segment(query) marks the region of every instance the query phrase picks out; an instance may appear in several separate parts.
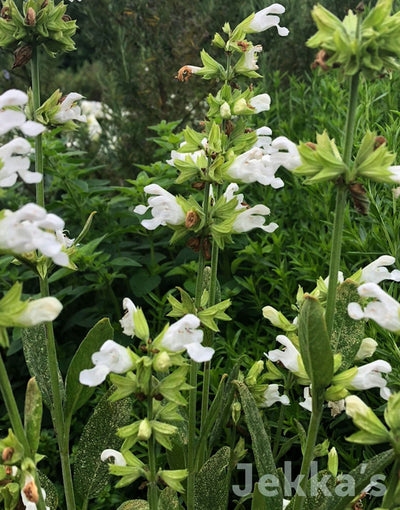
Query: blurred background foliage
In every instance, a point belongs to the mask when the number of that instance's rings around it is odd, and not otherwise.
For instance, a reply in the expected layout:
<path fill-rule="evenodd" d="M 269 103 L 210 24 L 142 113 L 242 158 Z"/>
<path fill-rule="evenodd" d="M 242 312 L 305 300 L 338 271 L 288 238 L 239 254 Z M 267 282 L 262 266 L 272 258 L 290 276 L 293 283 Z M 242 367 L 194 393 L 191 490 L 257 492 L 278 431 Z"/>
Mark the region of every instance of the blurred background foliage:
<path fill-rule="evenodd" d="M 219 54 L 209 46 L 214 35 L 227 19 L 234 26 L 250 13 L 265 7 L 265 1 L 213 0 L 135 0 L 81 0 L 68 6 L 70 16 L 78 19 L 77 50 L 54 61 L 42 56 L 42 95 L 45 99 L 58 87 L 65 93 L 78 91 L 91 101 L 101 101 L 105 106 L 98 133 L 90 137 L 90 126 L 83 126 L 67 137 L 56 131 L 45 135 L 44 142 L 48 209 L 61 215 L 66 220 L 67 236 L 75 239 L 89 215 L 96 210 L 90 230 L 76 256 L 77 272 L 59 269 L 50 278 L 52 293 L 61 299 L 65 307 L 56 325 L 60 364 L 63 374 L 85 333 L 102 317 L 109 316 L 116 329 L 116 339 L 126 345 L 130 340 L 121 334 L 118 322 L 122 315 L 122 299 L 127 296 L 144 308 L 154 333 L 164 325 L 169 308 L 166 295 L 178 285 L 192 291 L 195 279 L 197 255 L 183 245 L 170 246 L 170 230 L 144 231 L 132 209 L 147 200 L 142 188 L 153 181 L 174 192 L 184 192 L 184 187 L 175 185 L 176 171 L 165 162 L 181 140 L 179 132 L 189 122 L 199 129 L 198 121 L 204 118 L 206 94 L 219 85 L 194 78 L 182 84 L 173 77 L 184 64 L 200 65 L 199 52 L 203 47 L 215 56 Z M 287 171 L 279 170 L 286 186 L 278 191 L 258 185 L 242 186 L 248 204 L 264 203 L 271 208 L 271 218 L 280 228 L 270 236 L 256 231 L 240 236 L 222 253 L 219 275 L 223 297 L 234 300 L 229 312 L 234 321 L 223 325 L 215 343 L 218 353 L 213 382 L 217 387 L 219 376 L 240 358 L 246 367 L 263 356 L 264 352 L 274 347 L 277 331 L 261 316 L 261 308 L 269 303 L 292 319 L 297 315 L 293 309 L 298 285 L 311 292 L 319 275 L 327 277 L 334 204 L 333 186 L 306 187 Z M 280 22 L 291 30 L 288 38 L 280 38 L 274 29 L 252 36 L 253 41 L 264 46 L 259 61 L 263 78 L 254 84 L 271 95 L 271 109 L 257 116 L 254 127 L 269 125 L 275 137 L 284 135 L 295 142 L 311 140 L 326 128 L 340 147 L 344 125 L 347 97 L 346 85 L 338 81 L 335 72 L 324 74 L 309 69 L 315 55 L 304 44 L 316 30 L 310 14 L 314 0 L 280 0 L 287 10 Z M 346 277 L 384 253 L 400 259 L 400 214 L 390 186 L 374 185 L 366 188 L 371 203 L 369 216 L 360 216 L 350 204 L 346 216 L 342 269 Z M 361 83 L 355 143 L 359 143 L 367 127 L 386 137 L 393 152 L 400 147 L 400 76 L 395 73 L 370 84 Z M 36 278 L 7 257 L 0 260 L 1 291 L 8 289 L 16 279 L 23 280 L 26 294 L 38 292 Z M 370 325 L 369 334 L 380 338 L 380 357 L 393 361 L 392 388 L 400 389 L 400 353 L 393 336 Z M 29 68 L 12 69 L 12 54 L 0 52 L 0 89 L 29 87 Z M 23 394 L 24 388 L 20 334 L 16 328 L 7 360 L 15 389 Z M 34 198 L 32 187 L 21 183 L 0 195 L 1 206 L 14 209 Z M 359 1 L 327 0 L 320 2 L 342 18 L 346 8 L 354 8 Z M 90 409 L 81 409 L 82 417 L 73 425 L 72 438 L 78 437 Z M 43 449 L 48 452 L 50 466 L 54 438 L 47 431 L 43 437 Z M 351 456 L 343 448 L 342 454 L 350 469 L 361 454 L 352 450 Z M 285 433 L 296 434 L 295 415 L 287 419 Z M 104 501 L 111 501 L 108 493 L 90 508 L 104 508 Z M 278 419 L 271 408 L 269 422 L 273 430 Z M 331 429 L 341 422 L 325 417 Z M 381 403 L 371 391 L 373 407 Z M 399 298 L 399 291 L 392 285 L 391 294 Z"/>

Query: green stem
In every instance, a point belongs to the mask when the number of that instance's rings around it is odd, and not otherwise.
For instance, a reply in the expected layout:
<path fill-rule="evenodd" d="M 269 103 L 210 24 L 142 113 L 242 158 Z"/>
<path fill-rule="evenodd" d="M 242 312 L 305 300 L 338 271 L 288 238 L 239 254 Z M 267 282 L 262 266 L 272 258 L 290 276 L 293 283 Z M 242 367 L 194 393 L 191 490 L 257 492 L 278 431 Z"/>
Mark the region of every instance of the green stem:
<path fill-rule="evenodd" d="M 26 456 L 33 459 L 34 456 L 26 437 L 25 432 L 18 409 L 14 396 L 3 359 L 0 352 L 0 389 L 8 414 L 12 429 L 16 437 L 23 447 Z M 39 499 L 37 506 L 38 510 L 45 510 L 46 507 L 44 502 L 39 479 L 36 472 L 35 477 L 35 482 L 38 489 Z"/>
<path fill-rule="evenodd" d="M 195 470 L 196 446 L 196 418 L 197 396 L 197 385 L 198 363 L 192 360 L 190 368 L 189 383 L 192 388 L 189 393 L 188 424 L 188 454 L 187 465 L 189 474 L 187 480 L 187 510 L 193 510 L 194 506 L 194 492 Z M 201 242 L 198 261 L 198 269 L 196 281 L 195 298 L 195 306 L 197 310 L 200 306 L 202 293 L 203 291 L 203 279 L 205 263 L 205 256 L 202 244 L 203 238 Z M 210 195 L 210 183 L 206 183 L 204 191 L 203 208 L 204 213 L 207 219 L 208 214 Z"/>
<path fill-rule="evenodd" d="M 386 492 L 385 492 L 381 506 L 383 508 L 387 508 L 387 509 L 391 508 L 399 502 L 393 500 L 396 492 L 396 489 L 399 483 L 399 473 L 400 463 L 397 459 L 393 465 L 390 476 L 389 481 Z"/>
<path fill-rule="evenodd" d="M 326 312 L 326 321 L 328 334 L 331 336 L 333 328 L 333 324 L 336 300 L 337 282 L 340 263 L 342 239 L 347 193 L 347 188 L 343 182 L 338 184 L 336 202 L 333 231 L 330 260 L 329 273 L 329 279 Z M 343 160 L 348 169 L 348 174 L 350 171 L 350 167 L 354 136 L 356 112 L 358 95 L 359 72 L 350 78 L 350 91 L 344 137 L 344 145 Z"/>
<path fill-rule="evenodd" d="M 313 451 L 316 443 L 319 427 L 322 415 L 323 405 L 323 399 L 316 398 L 318 397 L 313 395 L 313 405 L 307 437 L 299 479 L 300 480 L 294 500 L 293 510 L 302 510 L 306 498 L 300 494 L 304 494 L 307 485 L 310 468 L 314 455 Z"/>
<path fill-rule="evenodd" d="M 72 478 L 69 456 L 69 435 L 65 433 L 63 408 L 58 373 L 58 364 L 53 326 L 51 322 L 45 324 L 47 348 L 48 362 L 52 395 L 52 407 L 51 412 L 54 425 L 57 436 L 63 479 L 67 510 L 76 510 Z M 45 207 L 44 180 L 43 157 L 42 136 L 38 135 L 35 141 L 35 170 L 43 175 L 42 181 L 36 185 L 36 194 L 37 202 L 41 207 Z M 32 84 L 33 106 L 34 112 L 40 107 L 40 73 L 38 49 L 34 46 L 32 56 Z M 42 297 L 47 297 L 50 295 L 49 290 L 48 279 L 46 275 L 44 278 L 40 278 L 40 292 Z"/>
<path fill-rule="evenodd" d="M 150 480 L 148 486 L 148 496 L 149 510 L 157 510 L 158 506 L 158 501 L 157 474 L 155 443 L 154 435 L 152 434 L 148 441 L 148 455 L 150 475 Z M 149 383 L 149 391 L 148 400 L 147 417 L 149 421 L 153 420 L 153 398 L 151 388 L 151 380 Z"/>

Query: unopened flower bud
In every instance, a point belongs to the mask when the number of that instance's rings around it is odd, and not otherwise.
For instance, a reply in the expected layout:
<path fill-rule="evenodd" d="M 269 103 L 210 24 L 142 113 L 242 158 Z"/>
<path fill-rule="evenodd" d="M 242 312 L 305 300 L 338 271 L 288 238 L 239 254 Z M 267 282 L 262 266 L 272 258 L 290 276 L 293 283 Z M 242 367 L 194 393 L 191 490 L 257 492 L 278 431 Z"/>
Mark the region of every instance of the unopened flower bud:
<path fill-rule="evenodd" d="M 335 477 L 337 476 L 338 470 L 338 455 L 335 447 L 332 447 L 328 454 L 328 471 Z"/>
<path fill-rule="evenodd" d="M 221 105 L 220 110 L 220 114 L 223 120 L 224 119 L 230 119 L 231 117 L 231 110 L 229 104 L 226 102 L 225 102 Z"/>
<path fill-rule="evenodd" d="M 263 360 L 259 360 L 252 365 L 245 380 L 246 384 L 250 386 L 255 385 L 257 384 L 257 380 L 261 373 L 264 369 L 264 362 Z"/>
<path fill-rule="evenodd" d="M 30 26 L 34 26 L 36 23 L 36 14 L 35 10 L 31 7 L 30 6 L 27 10 L 25 18 L 25 23 Z"/>
<path fill-rule="evenodd" d="M 35 482 L 32 478 L 28 483 L 26 483 L 23 489 L 23 493 L 24 493 L 28 501 L 36 504 L 39 500 L 39 495 L 37 487 Z"/>
<path fill-rule="evenodd" d="M 185 220 L 185 227 L 189 229 L 196 225 L 200 220 L 199 216 L 195 211 L 191 210 L 187 212 Z"/>
<path fill-rule="evenodd" d="M 148 324 L 144 314 L 141 308 L 137 308 L 137 309 L 133 311 L 133 320 L 135 328 L 135 335 L 140 339 L 146 342 L 149 338 L 150 334 Z"/>
<path fill-rule="evenodd" d="M 6 462 L 11 460 L 13 456 L 14 452 L 14 448 L 10 447 L 5 447 L 2 453 L 2 458 L 3 462 Z"/>
<path fill-rule="evenodd" d="M 378 344 L 377 343 L 374 339 L 370 338 L 364 338 L 361 343 L 360 347 L 355 357 L 355 361 L 359 361 L 369 357 L 373 355 L 375 351 Z"/>
<path fill-rule="evenodd" d="M 381 145 L 386 144 L 387 142 L 386 138 L 382 136 L 378 136 L 375 138 L 374 145 L 374 150 L 378 149 Z"/>
<path fill-rule="evenodd" d="M 223 48 L 225 47 L 225 42 L 219 33 L 216 33 L 214 36 L 213 41 L 212 39 L 212 44 L 218 47 Z"/>
<path fill-rule="evenodd" d="M 241 414 L 241 409 L 242 409 L 241 405 L 239 401 L 234 401 L 232 404 L 231 409 L 231 413 L 232 419 L 235 425 L 239 422 Z"/>
<path fill-rule="evenodd" d="M 153 359 L 153 369 L 158 372 L 163 372 L 167 371 L 170 367 L 172 363 L 171 364 L 171 359 L 169 355 L 166 351 L 159 352 L 161 353 L 156 354 L 154 358 Z"/>
<path fill-rule="evenodd" d="M 152 432 L 152 428 L 150 423 L 148 419 L 146 418 L 140 422 L 137 439 L 147 441 L 151 436 Z"/>
<path fill-rule="evenodd" d="M 10 21 L 12 19 L 10 13 L 10 7 L 6 6 L 4 6 L 1 10 L 1 17 L 7 21 Z"/>

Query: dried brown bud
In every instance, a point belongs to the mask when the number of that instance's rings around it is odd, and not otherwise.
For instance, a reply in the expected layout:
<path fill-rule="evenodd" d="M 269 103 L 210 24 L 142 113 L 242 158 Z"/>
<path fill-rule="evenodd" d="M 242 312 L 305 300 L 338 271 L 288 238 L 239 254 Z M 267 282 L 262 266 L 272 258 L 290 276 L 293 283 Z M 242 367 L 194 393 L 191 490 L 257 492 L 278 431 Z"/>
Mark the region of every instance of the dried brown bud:
<path fill-rule="evenodd" d="M 243 52 L 246 52 L 248 48 L 249 44 L 247 41 L 238 41 L 237 44 L 237 46 L 239 46 Z"/>
<path fill-rule="evenodd" d="M 225 134 L 228 136 L 230 136 L 234 130 L 235 126 L 230 120 L 226 120 L 225 123 Z"/>
<path fill-rule="evenodd" d="M 138 392 L 140 393 L 136 393 L 135 396 L 137 399 L 138 400 L 141 402 L 145 401 L 147 398 L 147 396 L 142 392 Z"/>
<path fill-rule="evenodd" d="M 374 150 L 378 149 L 381 145 L 386 144 L 387 142 L 386 138 L 382 136 L 378 136 L 375 138 L 374 145 Z"/>
<path fill-rule="evenodd" d="M 63 15 L 61 19 L 65 22 L 71 21 L 72 19 L 69 15 L 65 14 L 66 15 Z"/>
<path fill-rule="evenodd" d="M 201 181 L 200 182 L 196 182 L 192 183 L 191 187 L 194 189 L 199 190 L 203 190 L 205 186 L 205 183 Z"/>
<path fill-rule="evenodd" d="M 11 447 L 5 447 L 2 453 L 2 458 L 3 462 L 6 462 L 11 460 L 13 456 L 15 450 Z"/>
<path fill-rule="evenodd" d="M 27 45 L 21 47 L 14 51 L 14 62 L 12 68 L 12 69 L 23 66 L 31 60 L 32 54 L 32 47 Z"/>
<path fill-rule="evenodd" d="M 364 187 L 361 183 L 356 182 L 349 185 L 348 187 L 350 192 L 354 207 L 355 207 L 356 211 L 363 215 L 367 215 L 369 211 L 369 202 L 366 191 Z"/>
<path fill-rule="evenodd" d="M 210 260 L 211 258 L 211 244 L 209 238 L 204 238 L 202 244 L 202 249 L 206 260 Z"/>
<path fill-rule="evenodd" d="M 41 6 L 41 9 L 45 9 L 43 8 L 47 7 L 48 3 L 48 0 L 44 0 L 44 1 Z"/>
<path fill-rule="evenodd" d="M 188 81 L 191 76 L 193 73 L 193 72 L 190 66 L 184 66 L 180 68 L 176 76 L 174 77 L 179 81 L 184 82 Z"/>
<path fill-rule="evenodd" d="M 10 13 L 10 7 L 6 6 L 4 6 L 1 10 L 1 17 L 6 20 L 8 21 L 12 19 Z"/>
<path fill-rule="evenodd" d="M 37 487 L 34 481 L 32 480 L 24 486 L 23 491 L 28 501 L 33 503 L 37 503 L 39 500 L 39 496 Z"/>
<path fill-rule="evenodd" d="M 186 246 L 190 248 L 196 253 L 200 251 L 200 238 L 190 238 L 187 242 Z"/>
<path fill-rule="evenodd" d="M 191 210 L 187 212 L 185 220 L 185 227 L 189 229 L 196 225 L 200 221 L 200 217 L 199 216 L 195 211 Z"/>
<path fill-rule="evenodd" d="M 311 66 L 313 70 L 319 67 L 324 71 L 328 71 L 330 68 L 326 63 L 329 57 L 325 50 L 320 50 L 317 54 L 315 59 Z"/>
<path fill-rule="evenodd" d="M 317 145 L 315 143 L 311 142 L 306 142 L 305 145 L 311 149 L 315 151 L 317 149 Z"/>
<path fill-rule="evenodd" d="M 365 6 L 363 2 L 362 1 L 356 6 L 355 10 L 356 12 L 361 14 L 362 13 L 365 11 Z"/>
<path fill-rule="evenodd" d="M 34 26 L 36 23 L 36 13 L 34 9 L 30 7 L 27 10 L 25 18 L 25 23 L 30 26 Z"/>
<path fill-rule="evenodd" d="M 162 401 L 164 397 L 163 396 L 162 394 L 156 394 L 155 396 L 154 394 L 154 399 L 158 401 Z"/>

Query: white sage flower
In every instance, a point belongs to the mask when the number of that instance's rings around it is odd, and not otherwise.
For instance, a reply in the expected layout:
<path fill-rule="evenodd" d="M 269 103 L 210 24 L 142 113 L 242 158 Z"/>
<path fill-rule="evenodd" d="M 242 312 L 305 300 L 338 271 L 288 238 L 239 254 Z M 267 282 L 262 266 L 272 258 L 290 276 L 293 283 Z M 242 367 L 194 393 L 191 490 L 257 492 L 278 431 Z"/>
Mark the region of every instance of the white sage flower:
<path fill-rule="evenodd" d="M 36 299 L 28 302 L 27 306 L 22 313 L 15 317 L 15 325 L 22 327 L 28 327 L 47 322 L 53 321 L 58 316 L 62 309 L 62 304 L 56 297 L 46 297 L 44 298 Z"/>
<path fill-rule="evenodd" d="M 32 151 L 32 147 L 28 141 L 21 137 L 17 137 L 12 140 L 0 148 L 0 161 L 2 164 L 0 170 L 0 187 L 9 187 L 15 184 L 18 174 L 25 183 L 39 183 L 42 179 L 41 173 L 29 171 L 30 165 L 31 164 L 29 156 Z"/>
<path fill-rule="evenodd" d="M 75 103 L 84 97 L 81 94 L 73 92 L 67 95 L 59 104 L 59 108 L 52 118 L 52 121 L 57 124 L 61 124 L 65 123 L 69 121 L 75 121 L 86 122 L 86 116 L 82 115 L 80 106 Z"/>
<path fill-rule="evenodd" d="M 255 109 L 254 113 L 258 113 L 269 110 L 270 109 L 271 99 L 269 95 L 265 93 L 263 94 L 257 95 L 253 97 L 249 100 L 249 104 Z"/>
<path fill-rule="evenodd" d="M 259 147 L 254 147 L 244 153 L 236 157 L 230 166 L 227 171 L 227 175 L 234 180 L 245 183 L 249 183 L 258 182 L 264 185 L 270 185 L 275 189 L 282 187 L 284 184 L 282 179 L 274 177 L 277 167 L 272 164 L 270 155 L 266 153 L 266 151 Z"/>
<path fill-rule="evenodd" d="M 105 449 L 101 454 L 101 461 L 104 462 L 108 460 L 109 458 L 113 458 L 114 460 L 114 464 L 120 466 L 125 466 L 127 465 L 126 461 L 124 457 L 120 452 L 113 449 Z"/>
<path fill-rule="evenodd" d="M 372 319 L 383 328 L 395 332 L 400 332 L 400 304 L 385 292 L 375 283 L 366 283 L 359 286 L 357 290 L 360 296 L 366 298 L 373 298 L 374 300 L 368 303 L 363 309 L 359 303 L 351 302 L 348 306 L 348 315 L 355 320 L 366 319 Z"/>
<path fill-rule="evenodd" d="M 383 360 L 377 360 L 357 368 L 357 373 L 347 387 L 352 390 L 365 390 L 373 388 L 380 388 L 381 390 L 387 386 L 387 381 L 383 378 L 382 374 L 390 373 L 392 369 L 391 365 L 387 362 Z M 387 393 L 386 389 L 380 392 L 382 398 L 386 398 Z"/>
<path fill-rule="evenodd" d="M 56 238 L 55 231 L 64 229 L 64 221 L 56 215 L 51 213 L 47 213 L 45 209 L 35 204 L 30 203 L 25 205 L 17 211 L 4 210 L 0 212 L 0 251 L 8 252 L 16 254 L 24 254 L 38 249 L 46 256 L 52 259 L 55 264 L 63 266 L 69 266 L 69 259 L 67 253 L 63 252 L 64 245 Z"/>
<path fill-rule="evenodd" d="M 250 48 L 244 53 L 243 57 L 243 61 L 240 68 L 245 71 L 255 71 L 260 67 L 257 65 L 258 55 L 256 55 L 262 51 L 262 46 L 260 45 L 255 45 Z"/>
<path fill-rule="evenodd" d="M 133 317 L 133 313 L 137 311 L 137 309 L 133 302 L 128 298 L 123 298 L 123 309 L 125 310 L 125 314 L 119 322 L 120 322 L 123 332 L 125 335 L 133 337 L 135 334 L 135 326 Z"/>
<path fill-rule="evenodd" d="M 298 152 L 296 144 L 292 142 L 286 137 L 280 136 L 273 140 L 271 144 L 272 148 L 277 149 L 277 151 L 272 153 L 271 157 L 273 164 L 277 166 L 277 167 L 282 166 L 288 170 L 293 170 L 301 165 L 301 161 L 300 156 Z"/>
<path fill-rule="evenodd" d="M 279 36 L 286 36 L 289 34 L 289 30 L 287 28 L 279 26 L 280 20 L 278 14 L 283 14 L 285 11 L 285 7 L 278 3 L 275 3 L 267 7 L 256 13 L 250 23 L 248 33 L 257 32 L 261 32 L 266 30 L 274 26 L 276 26 Z"/>
<path fill-rule="evenodd" d="M 267 352 L 269 353 L 263 353 L 273 362 L 280 361 L 289 371 L 297 373 L 300 371 L 299 360 L 301 358 L 300 354 L 294 345 L 288 337 L 284 335 L 278 335 L 276 338 L 277 341 L 283 345 L 284 345 L 285 349 L 283 350 L 278 349 Z"/>
<path fill-rule="evenodd" d="M 93 387 L 102 383 L 110 372 L 120 374 L 128 372 L 129 370 L 133 368 L 133 363 L 130 355 L 128 349 L 111 340 L 107 340 L 101 347 L 99 352 L 95 352 L 92 356 L 92 361 L 95 367 L 91 369 L 87 369 L 80 371 L 79 380 L 81 384 Z"/>
<path fill-rule="evenodd" d="M 277 223 L 272 222 L 264 226 L 265 220 L 265 216 L 270 214 L 270 209 L 266 206 L 262 204 L 258 204 L 250 208 L 244 208 L 239 214 L 236 218 L 233 224 L 233 231 L 237 233 L 241 233 L 249 231 L 255 228 L 260 228 L 266 232 L 271 233 L 275 231 L 278 227 Z"/>
<path fill-rule="evenodd" d="M 11 89 L 0 95 L 0 135 L 2 135 L 13 129 L 18 128 L 27 136 L 36 136 L 44 131 L 45 127 L 38 123 L 33 121 L 27 121 L 24 112 L 10 107 L 19 107 L 24 105 L 28 102 L 28 97 L 26 93 L 16 89 Z"/>
<path fill-rule="evenodd" d="M 203 362 L 210 361 L 215 351 L 210 347 L 205 347 L 201 345 L 203 338 L 203 332 L 200 328 L 200 319 L 192 314 L 187 314 L 175 323 L 169 326 L 162 339 L 161 344 L 164 348 L 173 352 L 178 352 L 186 349 L 187 352 L 191 359 L 199 363 Z"/>
<path fill-rule="evenodd" d="M 206 155 L 205 150 L 208 146 L 208 142 L 207 138 L 203 138 L 201 144 L 205 149 L 200 149 L 191 153 L 187 153 L 179 152 L 175 150 L 171 150 L 170 159 L 166 161 L 169 165 L 174 166 L 174 160 L 185 161 L 188 155 L 195 165 L 199 157 Z M 185 141 L 180 144 L 180 147 L 183 147 L 188 143 Z"/>
<path fill-rule="evenodd" d="M 390 273 L 386 266 L 394 264 L 395 258 L 391 256 L 387 255 L 383 255 L 362 269 L 362 272 L 360 282 L 363 283 L 373 283 L 377 284 L 384 280 L 400 281 L 400 270 L 394 270 Z"/>
<path fill-rule="evenodd" d="M 178 203 L 175 196 L 170 193 L 157 184 L 150 184 L 144 188 L 144 191 L 152 196 L 148 200 L 148 206 L 140 205 L 135 207 L 134 212 L 138 214 L 143 215 L 150 208 L 153 218 L 148 220 L 142 220 L 141 223 L 146 229 L 153 230 L 162 225 L 178 225 L 185 222 L 185 214 L 181 207 Z"/>
<path fill-rule="evenodd" d="M 267 388 L 264 393 L 264 400 L 261 406 L 264 407 L 271 407 L 274 403 L 279 402 L 283 405 L 289 405 L 290 403 L 289 399 L 287 395 L 279 395 L 279 384 L 269 384 Z"/>
<path fill-rule="evenodd" d="M 374 339 L 368 337 L 363 339 L 360 345 L 358 352 L 357 352 L 355 357 L 355 361 L 360 361 L 365 359 L 373 355 L 375 351 L 378 344 Z"/>
<path fill-rule="evenodd" d="M 304 401 L 300 402 L 299 401 L 299 405 L 310 412 L 312 412 L 312 400 L 311 391 L 310 393 L 311 388 L 308 386 L 306 387 L 304 387 L 303 392 Z"/>

